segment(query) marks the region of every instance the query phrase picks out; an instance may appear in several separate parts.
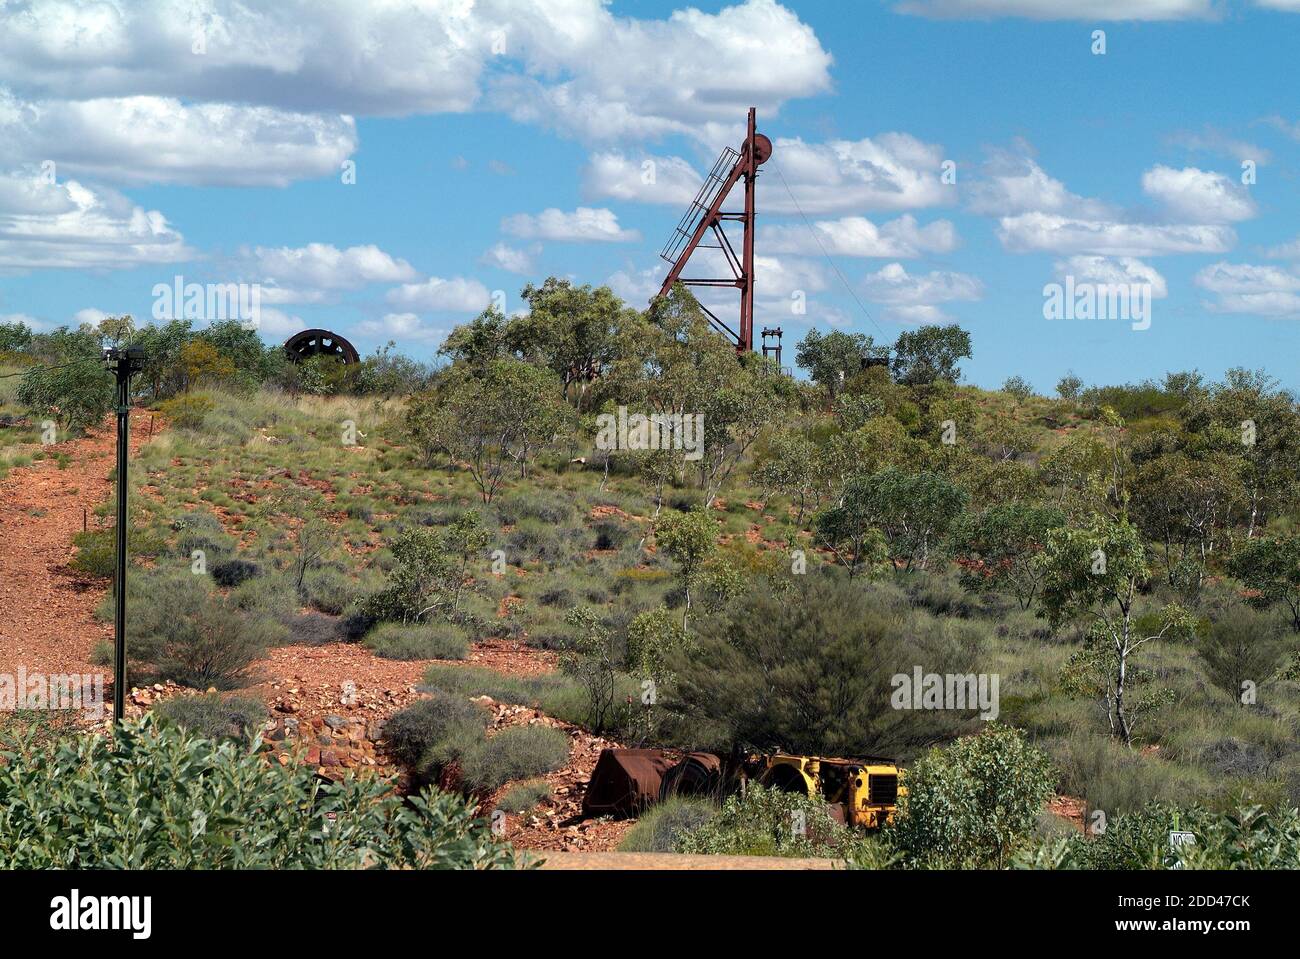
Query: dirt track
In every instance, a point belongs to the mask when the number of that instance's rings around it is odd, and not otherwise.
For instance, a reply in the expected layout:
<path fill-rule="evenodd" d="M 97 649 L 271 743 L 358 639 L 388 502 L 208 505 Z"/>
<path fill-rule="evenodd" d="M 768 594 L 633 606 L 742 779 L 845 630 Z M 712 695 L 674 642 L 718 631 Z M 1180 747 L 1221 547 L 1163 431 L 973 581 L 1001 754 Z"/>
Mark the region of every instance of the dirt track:
<path fill-rule="evenodd" d="M 12 471 L 0 484 L 0 672 L 15 673 L 20 666 L 30 672 L 94 672 L 87 659 L 96 642 L 111 637 L 111 626 L 94 620 L 93 613 L 107 586 L 106 581 L 85 577 L 67 567 L 75 551 L 71 540 L 82 528 L 84 514 L 94 529 L 94 509 L 110 498 L 115 441 L 113 422 L 109 418 L 102 427 L 84 438 L 63 442 L 49 449 L 68 456 L 67 466 L 61 470 L 52 457 Z M 149 412 L 135 409 L 132 415 L 131 451 L 134 456 L 146 438 L 142 427 L 148 422 Z"/>

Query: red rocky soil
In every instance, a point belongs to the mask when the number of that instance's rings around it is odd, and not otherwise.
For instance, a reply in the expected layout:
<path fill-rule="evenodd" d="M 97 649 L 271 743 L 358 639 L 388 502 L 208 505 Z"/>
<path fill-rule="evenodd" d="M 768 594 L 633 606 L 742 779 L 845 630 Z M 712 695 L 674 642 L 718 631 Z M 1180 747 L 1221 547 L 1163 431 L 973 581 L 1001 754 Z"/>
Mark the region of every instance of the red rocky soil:
<path fill-rule="evenodd" d="M 111 638 L 111 626 L 96 621 L 92 613 L 104 594 L 106 582 L 72 571 L 68 565 L 74 554 L 73 535 L 83 529 L 83 514 L 92 530 L 96 525 L 95 508 L 112 497 L 110 478 L 115 452 L 115 431 L 112 418 L 84 438 L 64 442 L 48 448 L 69 458 L 66 467 L 60 470 L 53 457 L 11 471 L 0 484 L 0 672 L 16 673 L 20 666 L 30 673 L 97 672 L 88 662 L 92 648 L 102 639 Z M 145 410 L 134 410 L 131 417 L 131 452 L 136 453 L 146 438 L 144 428 L 151 415 Z"/>
<path fill-rule="evenodd" d="M 71 571 L 72 536 L 82 528 L 83 510 L 94 524 L 93 510 L 112 496 L 111 473 L 115 448 L 113 424 L 110 419 L 97 431 L 54 448 L 68 457 L 67 467 L 60 470 L 53 458 L 11 471 L 0 485 L 0 672 L 97 672 L 88 659 L 99 640 L 111 640 L 111 625 L 95 621 L 93 613 L 109 584 Z M 359 645 L 333 644 L 318 647 L 290 646 L 273 649 L 262 665 L 258 684 L 246 692 L 264 699 L 271 712 L 263 735 L 276 762 L 307 762 L 325 776 L 398 772 L 385 754 L 380 730 L 385 719 L 420 696 L 416 688 L 430 661 L 404 662 L 380 659 Z M 569 764 L 546 777 L 553 795 L 528 814 L 506 816 L 505 833 L 519 848 L 591 852 L 614 848 L 632 823 L 580 819 L 581 795 L 601 748 L 618 745 L 543 715 L 527 706 L 483 701 L 493 714 L 491 730 L 524 723 L 543 723 L 564 729 L 572 741 Z M 458 663 L 521 676 L 557 669 L 557 655 L 506 639 L 474 643 L 467 659 Z M 169 683 L 129 690 L 128 715 L 141 715 L 162 699 L 197 693 Z M 132 413 L 132 455 L 146 439 L 147 410 Z M 508 786 L 483 802 L 486 813 Z"/>

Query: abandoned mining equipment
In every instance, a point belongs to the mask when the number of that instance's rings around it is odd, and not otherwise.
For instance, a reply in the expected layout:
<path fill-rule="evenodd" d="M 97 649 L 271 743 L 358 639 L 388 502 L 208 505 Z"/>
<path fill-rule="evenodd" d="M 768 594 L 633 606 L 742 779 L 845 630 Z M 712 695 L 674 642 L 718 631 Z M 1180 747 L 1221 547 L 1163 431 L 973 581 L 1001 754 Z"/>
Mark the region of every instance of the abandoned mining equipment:
<path fill-rule="evenodd" d="M 295 362 L 303 362 L 315 356 L 321 355 L 338 357 L 344 364 L 353 364 L 361 362 L 358 351 L 346 338 L 325 329 L 308 329 L 293 335 L 283 345 L 288 358 Z"/>
<path fill-rule="evenodd" d="M 691 752 L 675 762 L 667 751 L 652 749 L 606 749 L 601 752 L 583 798 L 584 815 L 638 816 L 655 803 L 677 796 L 707 798 L 717 802 L 727 795 L 753 781 L 767 788 L 796 793 L 826 803 L 833 818 L 848 825 L 875 830 L 893 819 L 899 795 L 906 795 L 902 770 L 891 760 L 879 758 L 828 758 L 780 753 L 748 756 L 737 762 L 729 762 L 714 753 Z"/>
<path fill-rule="evenodd" d="M 772 156 L 772 140 L 756 131 L 756 108 L 748 110 L 746 137 L 739 151 L 725 148 L 660 254 L 671 266 L 657 296 L 666 296 L 677 281 L 689 286 L 734 287 L 740 291 L 739 329 L 735 330 L 701 303 L 701 308 L 715 329 L 734 343 L 738 354 L 753 350 L 755 187 L 759 167 Z M 726 276 L 684 276 L 684 270 L 693 253 L 700 248 L 718 250 L 730 273 Z M 781 358 L 781 328 L 762 329 L 763 355 L 773 357 L 779 367 Z M 727 212 L 722 207 L 733 187 L 744 179 L 744 210 Z M 722 225 L 727 221 L 740 222 L 743 232 L 740 254 L 736 252 Z M 716 243 L 703 242 L 710 232 Z"/>
<path fill-rule="evenodd" d="M 826 802 L 834 818 L 846 824 L 871 829 L 879 828 L 893 819 L 899 795 L 906 795 L 906 787 L 900 783 L 904 772 L 891 760 L 880 758 L 847 759 L 774 754 L 750 757 L 747 763 L 755 780 L 764 787 L 797 793 Z"/>

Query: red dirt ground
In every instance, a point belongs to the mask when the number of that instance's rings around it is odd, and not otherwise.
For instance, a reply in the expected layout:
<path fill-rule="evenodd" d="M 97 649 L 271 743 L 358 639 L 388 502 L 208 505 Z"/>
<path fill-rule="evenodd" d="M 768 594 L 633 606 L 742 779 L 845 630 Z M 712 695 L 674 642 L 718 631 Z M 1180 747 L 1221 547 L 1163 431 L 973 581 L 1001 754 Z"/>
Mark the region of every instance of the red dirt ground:
<path fill-rule="evenodd" d="M 0 484 L 0 672 L 103 672 L 88 661 L 97 642 L 111 639 L 111 625 L 98 622 L 92 614 L 108 589 L 108 582 L 76 573 L 67 566 L 74 554 L 73 535 L 82 529 L 83 509 L 93 529 L 95 508 L 110 499 L 115 440 L 112 419 L 84 438 L 59 444 L 56 449 L 68 457 L 67 467 L 59 469 L 53 458 L 12 470 Z M 319 647 L 289 646 L 272 649 L 262 665 L 258 684 L 248 691 L 264 699 L 276 713 L 291 711 L 300 721 L 337 714 L 379 722 L 417 697 L 416 686 L 430 661 L 403 662 L 378 658 L 360 645 L 334 644 Z M 508 816 L 506 834 L 521 848 L 588 852 L 614 848 L 632 823 L 603 820 L 577 822 L 582 790 L 601 748 L 617 745 L 524 707 L 492 703 L 495 728 L 535 721 L 564 728 L 572 742 L 570 763 L 547 777 L 553 795 L 530 814 Z M 557 669 L 557 655 L 506 639 L 474 643 L 467 659 L 456 664 L 486 667 L 506 674 L 529 675 Z M 176 690 L 129 690 L 132 715 Z M 134 457 L 146 439 L 147 410 L 132 412 L 131 452 Z M 355 684 L 355 699 L 343 703 L 345 683 Z M 105 677 L 105 693 L 110 696 L 110 677 Z"/>
<path fill-rule="evenodd" d="M 105 592 L 105 581 L 87 577 L 67 568 L 74 551 L 72 536 L 83 528 L 83 511 L 91 528 L 95 527 L 94 509 L 112 496 L 110 477 L 115 451 L 115 433 L 111 419 L 87 437 L 60 443 L 50 449 L 69 456 L 67 467 L 60 470 L 52 457 L 12 471 L 0 484 L 0 671 L 14 673 L 21 666 L 29 672 L 94 672 L 88 658 L 97 641 L 111 637 L 111 627 L 96 621 L 92 613 Z M 143 442 L 150 413 L 136 409 L 131 415 L 131 449 L 134 456 Z"/>

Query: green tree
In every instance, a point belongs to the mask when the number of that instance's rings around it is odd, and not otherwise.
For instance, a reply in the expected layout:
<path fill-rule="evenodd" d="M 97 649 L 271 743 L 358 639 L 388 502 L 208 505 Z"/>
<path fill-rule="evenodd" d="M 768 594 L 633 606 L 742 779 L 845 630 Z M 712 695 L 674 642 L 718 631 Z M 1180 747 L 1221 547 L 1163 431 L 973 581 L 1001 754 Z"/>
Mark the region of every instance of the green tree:
<path fill-rule="evenodd" d="M 16 320 L 11 322 L 0 322 L 0 354 L 17 353 L 26 349 L 31 343 L 33 339 L 33 332 L 31 328 L 21 321 Z"/>
<path fill-rule="evenodd" d="M 953 534 L 964 587 L 973 591 L 1000 590 L 1010 593 L 1017 601 L 1021 609 L 1028 609 L 1033 604 L 1045 575 L 1045 568 L 1038 560 L 1051 531 L 1065 525 L 1065 514 L 1055 506 L 1013 501 L 992 506 L 976 514 L 963 517 Z"/>
<path fill-rule="evenodd" d="M 1168 606 L 1154 619 L 1134 617 L 1139 588 L 1149 580 L 1150 572 L 1139 531 L 1126 520 L 1113 521 L 1099 515 L 1087 529 L 1062 527 L 1049 533 L 1047 548 L 1040 558 L 1045 570 L 1041 599 L 1042 608 L 1054 628 L 1069 620 L 1083 620 L 1105 645 L 1105 661 L 1108 673 L 1103 692 L 1107 716 L 1112 734 L 1131 744 L 1133 726 L 1125 698 L 1128 687 L 1130 655 L 1145 645 L 1170 633 L 1187 632 L 1190 618 L 1177 606 Z"/>
<path fill-rule="evenodd" d="M 820 485 L 815 467 L 816 446 L 796 430 L 786 430 L 774 437 L 760 458 L 753 475 L 769 496 L 774 492 L 788 496 L 799 504 L 796 525 L 802 525 L 804 515 L 810 504 L 815 508 L 819 499 Z"/>
<path fill-rule="evenodd" d="M 1196 390 L 1181 412 L 1184 429 L 1240 456 L 1245 461 L 1244 482 L 1246 487 L 1247 537 L 1252 538 L 1269 517 L 1292 502 L 1300 482 L 1300 414 L 1294 396 L 1278 387 L 1277 381 L 1264 372 L 1232 369 L 1225 375 L 1225 381 L 1206 390 Z"/>
<path fill-rule="evenodd" d="M 1300 535 L 1292 534 L 1249 540 L 1241 545 L 1229 562 L 1230 571 L 1254 594 L 1250 599 L 1253 605 L 1264 607 L 1281 602 L 1289 612 L 1292 628 L 1300 633 Z"/>
<path fill-rule="evenodd" d="M 891 677 L 924 661 L 940 671 L 969 672 L 974 663 L 968 658 L 939 653 L 930 636 L 918 637 L 866 591 L 838 575 L 787 576 L 785 589 L 764 578 L 699 630 L 692 649 L 669 657 L 675 679 L 664 709 L 680 717 L 682 732 L 676 737 L 682 745 L 725 752 L 774 751 L 846 756 L 893 754 L 942 741 L 970 723 L 970 715 L 944 710 L 902 711 L 890 706 Z"/>
<path fill-rule="evenodd" d="M 560 655 L 560 668 L 563 673 L 576 679 L 586 693 L 588 710 L 588 726 L 595 730 L 607 730 L 615 719 L 617 678 L 620 658 L 615 635 L 595 610 L 587 607 L 572 607 L 564 621 L 576 631 L 570 648 Z"/>
<path fill-rule="evenodd" d="M 1021 376 L 1016 375 L 1008 378 L 1002 386 L 1002 391 L 1013 397 L 1018 403 L 1022 403 L 1034 395 L 1032 385 Z"/>
<path fill-rule="evenodd" d="M 494 306 L 490 306 L 469 323 L 455 327 L 440 347 L 439 354 L 448 357 L 454 362 L 463 364 L 475 371 L 482 371 L 494 362 L 509 355 L 506 338 L 507 320 L 503 313 Z"/>
<path fill-rule="evenodd" d="M 372 595 L 364 602 L 361 610 L 374 619 L 410 623 L 422 621 L 434 611 L 447 616 L 454 610 L 461 586 L 461 564 L 458 557 L 452 550 L 443 531 L 416 526 L 399 534 L 391 546 L 395 564 L 383 589 Z"/>
<path fill-rule="evenodd" d="M 796 345 L 796 362 L 799 367 L 807 371 L 811 379 L 826 390 L 832 398 L 839 394 L 848 379 L 860 371 L 866 359 L 880 355 L 883 351 L 874 346 L 872 336 L 835 330 L 824 335 L 815 329 L 810 329 L 803 339 Z"/>
<path fill-rule="evenodd" d="M 521 295 L 529 307 L 528 313 L 510 321 L 505 332 L 505 341 L 512 351 L 525 359 L 543 364 L 556 374 L 564 396 L 569 396 L 574 386 L 579 387 L 575 405 L 580 411 L 586 407 L 592 383 L 604 373 L 617 355 L 620 332 L 635 316 L 608 287 L 574 286 L 570 281 L 550 277 L 540 286 L 526 285 Z"/>
<path fill-rule="evenodd" d="M 1209 680 L 1241 706 L 1253 703 L 1254 699 L 1246 695 L 1248 682 L 1252 692 L 1277 678 L 1287 659 L 1288 649 L 1283 640 L 1278 623 L 1269 617 L 1243 606 L 1232 606 L 1220 613 L 1202 631 L 1197 643 L 1197 649 Z"/>
<path fill-rule="evenodd" d="M 135 331 L 134 318 L 129 314 L 124 314 L 120 316 L 108 316 L 99 322 L 97 330 L 102 340 L 107 346 L 116 347 L 131 339 Z"/>
<path fill-rule="evenodd" d="M 1063 400 L 1073 403 L 1078 401 L 1084 386 L 1083 381 L 1076 375 L 1071 372 L 1061 377 L 1056 386 L 1057 395 Z"/>
<path fill-rule="evenodd" d="M 1160 546 L 1171 584 L 1183 577 L 1193 591 L 1200 588 L 1209 556 L 1231 527 L 1232 519 L 1248 497 L 1242 478 L 1244 468 L 1240 458 L 1217 452 L 1196 460 L 1181 452 L 1172 452 L 1144 461 L 1135 469 L 1130 514 L 1144 534 Z"/>
<path fill-rule="evenodd" d="M 693 592 L 700 583 L 708 562 L 716 552 L 718 531 L 716 522 L 704 511 L 694 510 L 686 513 L 671 514 L 660 518 L 655 525 L 656 545 L 678 564 L 679 575 L 685 598 L 682 622 L 682 628 L 687 629 L 693 601 Z"/>
<path fill-rule="evenodd" d="M 971 357 L 971 341 L 968 333 L 955 324 L 945 326 L 923 326 L 914 331 L 906 331 L 899 336 L 894 348 L 893 373 L 896 381 L 909 385 L 928 385 L 937 381 L 957 382 L 960 376 L 959 361 Z"/>
<path fill-rule="evenodd" d="M 87 360 L 78 360 L 63 365 L 31 367 L 23 376 L 15 395 L 17 401 L 40 415 L 51 415 L 68 433 L 79 434 L 89 427 L 98 425 L 110 411 L 114 402 L 113 376 L 103 365 Z"/>
<path fill-rule="evenodd" d="M 454 461 L 466 463 L 485 504 L 490 503 L 502 484 L 509 466 L 517 466 L 521 478 L 526 477 L 529 461 L 561 431 L 570 420 L 569 408 L 559 398 L 554 374 L 547 370 L 515 359 L 499 359 L 491 362 L 477 375 L 467 369 L 444 385 L 444 402 L 440 413 L 426 420 L 408 421 L 408 427 L 426 429 L 430 445 L 445 450 Z"/>
<path fill-rule="evenodd" d="M 823 511 L 814 522 L 823 541 L 853 573 L 861 559 L 870 554 L 871 537 L 868 531 L 873 526 L 882 535 L 892 558 L 903 561 L 905 570 L 926 569 L 949 529 L 959 519 L 967 500 L 966 494 L 940 474 L 928 471 L 913 474 L 891 466 L 871 476 L 854 478 L 846 486 L 839 505 Z"/>

